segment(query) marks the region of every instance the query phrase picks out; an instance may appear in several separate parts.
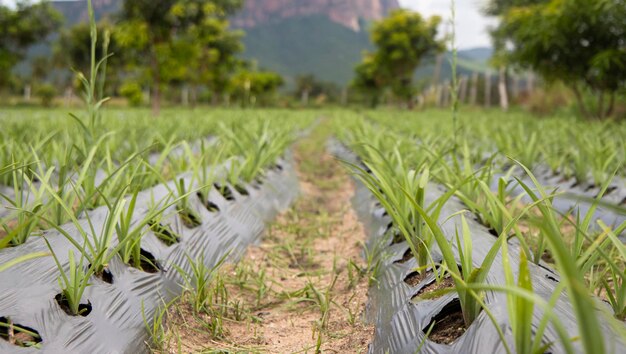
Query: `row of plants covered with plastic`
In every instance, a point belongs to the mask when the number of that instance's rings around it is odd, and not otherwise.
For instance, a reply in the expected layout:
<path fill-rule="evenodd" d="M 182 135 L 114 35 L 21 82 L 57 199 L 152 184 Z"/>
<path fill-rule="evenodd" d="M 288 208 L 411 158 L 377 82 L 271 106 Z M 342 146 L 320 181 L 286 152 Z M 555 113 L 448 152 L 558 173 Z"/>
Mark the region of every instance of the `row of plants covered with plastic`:
<path fill-rule="evenodd" d="M 105 46 L 101 61 L 93 60 L 90 73 L 78 75 L 83 87 L 86 110 L 80 114 L 21 117 L 21 110 L 4 112 L 0 144 L 0 317 L 0 352 L 30 352 L 41 348 L 49 352 L 144 352 L 148 351 L 147 339 L 158 334 L 155 324 L 161 325 L 162 307 L 183 291 L 208 281 L 213 269 L 228 259 L 236 259 L 262 232 L 266 223 L 290 204 L 297 194 L 297 180 L 289 150 L 291 144 L 313 120 L 313 113 L 286 114 L 275 112 L 213 112 L 173 111 L 161 117 L 151 117 L 142 112 L 104 110 L 103 88 L 108 54 Z M 94 59 L 97 38 L 92 30 L 92 55 Z M 91 27 L 95 28 L 94 15 L 90 4 Z"/>
<path fill-rule="evenodd" d="M 368 114 L 369 119 L 346 114 L 342 119 L 338 143 L 333 148 L 359 181 L 355 205 L 370 234 L 366 255 L 378 263 L 370 291 L 370 319 L 377 325 L 371 352 L 508 352 L 512 353 L 563 352 L 615 353 L 623 351 L 626 340 L 624 270 L 626 249 L 619 237 L 626 228 L 626 222 L 606 223 L 596 212 L 609 185 L 605 180 L 599 195 L 589 199 L 589 208 L 564 211 L 552 205 L 560 190 L 544 186 L 524 163 L 494 152 L 485 162 L 485 152 L 494 148 L 493 141 L 475 139 L 476 129 L 495 130 L 483 121 L 483 127 L 454 132 L 444 121 L 436 129 L 425 119 L 402 119 L 394 114 Z M 625 213 L 616 203 L 611 209 L 617 213 Z M 561 121 L 562 128 L 566 129 L 568 121 Z"/>
<path fill-rule="evenodd" d="M 213 126 L 210 139 L 200 138 L 194 141 L 161 140 L 162 144 L 151 144 L 160 134 L 176 136 L 176 128 L 158 119 L 152 121 L 152 136 L 129 143 L 141 135 L 135 129 L 144 129 L 141 118 L 136 126 L 128 123 L 122 129 L 108 130 L 104 125 L 95 130 L 96 144 L 86 143 L 92 136 L 76 134 L 64 140 L 65 131 L 74 129 L 75 120 L 56 118 L 59 139 L 42 140 L 39 147 L 14 151 L 24 153 L 2 168 L 3 176 L 0 242 L 0 260 L 3 302 L 0 306 L 0 335 L 12 345 L 53 349 L 96 350 L 107 342 L 95 339 L 103 328 L 125 329 L 129 337 L 119 342 L 121 352 L 132 347 L 145 351 L 146 326 L 158 311 L 160 304 L 194 283 L 193 267 L 215 267 L 225 257 L 234 257 L 261 233 L 264 224 L 296 196 L 297 183 L 288 152 L 289 146 L 303 128 L 312 122 L 311 114 L 291 115 L 288 119 L 272 112 L 250 116 L 242 113 L 223 118 L 218 115 L 198 121 L 193 115 L 181 115 L 178 120 L 181 129 L 205 122 Z M 2 142 L 7 146 L 24 147 L 17 134 Z M 77 316 L 83 318 L 62 326 L 63 316 Z M 82 334 L 80 326 L 93 328 L 93 335 Z M 131 144 L 135 152 L 127 154 L 121 146 Z M 100 120 L 108 121 L 109 112 L 101 112 Z M 46 158 L 41 157 L 39 151 L 46 150 Z M 115 330 L 108 335 L 122 335 Z"/>

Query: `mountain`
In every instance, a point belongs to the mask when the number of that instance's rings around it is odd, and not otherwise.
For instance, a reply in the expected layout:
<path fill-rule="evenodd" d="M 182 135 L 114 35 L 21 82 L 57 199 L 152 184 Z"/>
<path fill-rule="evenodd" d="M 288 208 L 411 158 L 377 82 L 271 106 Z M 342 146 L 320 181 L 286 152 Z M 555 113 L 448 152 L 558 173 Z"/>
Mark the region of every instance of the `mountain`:
<path fill-rule="evenodd" d="M 399 8 L 398 0 L 245 0 L 244 8 L 230 20 L 234 27 L 246 30 L 244 57 L 256 61 L 259 67 L 275 71 L 286 77 L 288 83 L 292 83 L 295 77 L 299 75 L 312 74 L 322 80 L 341 85 L 347 84 L 353 76 L 353 68 L 361 60 L 363 51 L 372 50 L 367 29 L 371 23 L 384 17 L 391 11 Z M 487 60 L 491 55 L 491 48 L 478 48 L 459 52 L 459 70 L 460 74 L 485 70 Z M 66 27 L 88 20 L 86 0 L 75 1 L 51 1 L 52 5 L 66 17 Z M 98 19 L 116 13 L 121 7 L 123 0 L 92 0 Z M 431 78 L 434 70 L 434 59 L 427 59 L 417 73 L 418 80 Z M 447 59 L 442 67 L 441 76 L 444 80 L 452 75 Z"/>
<path fill-rule="evenodd" d="M 296 75 L 314 74 L 318 79 L 344 85 L 352 78 L 353 68 L 361 59 L 363 51 L 371 48 L 368 32 L 364 31 L 357 32 L 343 26 L 322 15 L 314 15 L 303 17 L 294 17 L 271 23 L 260 25 L 247 32 L 244 42 L 246 49 L 244 56 L 257 61 L 260 67 L 276 71 L 286 77 L 288 83 L 293 81 Z"/>
<path fill-rule="evenodd" d="M 363 19 L 368 22 L 381 19 L 391 11 L 400 8 L 398 0 L 345 0 L 341 1 L 331 0 L 247 0 L 243 10 L 233 18 L 233 23 L 236 27 L 247 28 L 252 28 L 270 23 L 276 23 L 286 19 L 299 18 L 310 16 L 324 15 L 332 21 L 355 31 L 361 31 Z"/>

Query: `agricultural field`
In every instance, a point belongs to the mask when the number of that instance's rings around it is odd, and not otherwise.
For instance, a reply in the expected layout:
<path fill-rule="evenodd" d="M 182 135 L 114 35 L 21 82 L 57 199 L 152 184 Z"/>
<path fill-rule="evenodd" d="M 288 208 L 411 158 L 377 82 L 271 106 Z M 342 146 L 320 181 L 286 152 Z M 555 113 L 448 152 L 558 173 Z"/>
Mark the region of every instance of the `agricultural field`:
<path fill-rule="evenodd" d="M 537 119 L 518 112 L 504 115 L 497 111 L 467 111 L 454 121 L 448 111 L 403 112 L 399 111 L 169 110 L 155 120 L 144 110 L 113 109 L 99 111 L 93 121 L 67 115 L 63 110 L 12 109 L 2 112 L 0 275 L 2 290 L 0 311 L 0 350 L 29 353 L 32 349 L 107 352 L 293 352 L 297 351 L 382 352 L 455 352 L 467 347 L 472 352 L 621 352 L 625 344 L 626 289 L 624 279 L 626 212 L 625 125 L 617 122 L 587 123 L 563 117 Z M 113 343 L 102 338 L 100 332 L 120 339 Z"/>
<path fill-rule="evenodd" d="M 451 0 L 448 17 L 424 15 L 397 2 L 369 4 L 380 12 L 338 21 L 362 4 L 323 8 L 317 19 L 334 20 L 345 36 L 315 38 L 349 50 L 345 38 L 365 38 L 353 24 L 370 26 L 370 44 L 342 87 L 307 74 L 285 78 L 242 54 L 244 31 L 234 27 L 250 9 L 239 0 L 27 2 L 0 2 L 0 309 L 0 353 L 409 353 L 626 354 L 626 81 L 622 1 L 603 0 L 487 1 L 479 13 L 498 22 L 490 32 L 493 47 L 468 51 L 483 59 L 481 66 L 458 54 L 457 35 L 466 21 L 456 21 L 458 3 Z M 28 58 L 32 49 L 48 39 L 56 41 L 49 57 Z M 252 14 L 263 16 L 277 4 L 251 1 Z M 68 15 L 82 8 L 84 13 L 63 29 L 60 8 Z M 288 47 L 280 48 L 280 61 L 297 62 Z M 433 77 L 422 77 L 428 61 L 435 63 Z M 38 107 L 30 97 L 33 87 L 42 102 Z"/>

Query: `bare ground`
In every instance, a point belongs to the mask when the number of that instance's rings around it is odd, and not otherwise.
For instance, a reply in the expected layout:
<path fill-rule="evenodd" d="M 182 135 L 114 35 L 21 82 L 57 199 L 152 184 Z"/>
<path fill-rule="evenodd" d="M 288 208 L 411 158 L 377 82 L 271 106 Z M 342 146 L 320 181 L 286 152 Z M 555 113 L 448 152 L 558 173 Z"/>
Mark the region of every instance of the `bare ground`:
<path fill-rule="evenodd" d="M 206 323 L 212 323 L 210 314 L 194 314 L 189 302 L 184 299 L 170 307 L 168 315 L 168 339 L 163 352 L 177 353 L 222 352 L 295 353 L 366 353 L 374 328 L 363 323 L 368 284 L 367 266 L 362 259 L 361 252 L 365 234 L 350 203 L 355 188 L 341 165 L 323 151 L 321 136 L 317 141 L 310 138 L 299 144 L 295 152 L 300 180 L 301 197 L 292 209 L 279 216 L 259 245 L 250 248 L 240 264 L 225 266 L 219 275 L 228 294 L 229 308 L 234 310 L 225 314 L 217 331 L 213 325 L 208 331 Z"/>

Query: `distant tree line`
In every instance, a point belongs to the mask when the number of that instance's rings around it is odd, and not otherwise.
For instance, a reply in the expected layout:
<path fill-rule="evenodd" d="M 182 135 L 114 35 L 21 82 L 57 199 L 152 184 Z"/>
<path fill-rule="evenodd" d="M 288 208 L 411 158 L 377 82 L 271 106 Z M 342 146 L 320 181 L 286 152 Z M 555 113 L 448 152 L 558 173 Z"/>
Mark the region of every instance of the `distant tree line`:
<path fill-rule="evenodd" d="M 99 54 L 104 52 L 104 45 L 111 54 L 107 71 L 109 86 L 115 93 L 125 96 L 131 104 L 141 104 L 147 95 L 155 115 L 159 112 L 164 95 L 180 92 L 180 100 L 193 105 L 205 96 L 212 103 L 236 101 L 243 105 L 269 104 L 284 81 L 278 74 L 257 69 L 255 63 L 241 59 L 243 32 L 231 30 L 228 17 L 241 8 L 243 0 L 125 0 L 119 13 L 98 23 Z M 0 89 L 18 85 L 14 67 L 25 58 L 26 48 L 47 38 L 52 33 L 60 31 L 53 46 L 53 56 L 32 59 L 28 84 L 49 90 L 60 87 L 71 89 L 77 85 L 76 76 L 67 69 L 85 72 L 90 66 L 90 29 L 87 23 L 61 29 L 62 17 L 46 2 L 34 4 L 20 0 L 14 9 L 0 4 Z M 53 86 L 43 82 L 54 82 Z"/>
<path fill-rule="evenodd" d="M 535 74 L 547 84 L 560 83 L 570 88 L 584 117 L 592 119 L 603 119 L 613 115 L 617 99 L 624 99 L 626 92 L 626 3 L 622 0 L 488 0 L 482 11 L 487 15 L 498 19 L 497 25 L 491 29 L 495 52 L 491 64 L 499 74 L 495 84 L 491 85 L 492 76 L 485 72 L 486 92 L 486 105 L 489 106 L 492 86 L 500 98 L 502 108 L 507 109 L 509 90 L 519 90 L 519 81 L 511 85 L 509 72 L 514 71 L 525 75 L 527 86 L 532 86 Z M 445 48 L 446 36 L 438 35 L 441 19 L 437 17 L 426 19 L 417 13 L 406 10 L 399 10 L 372 26 L 371 38 L 376 50 L 365 54 L 362 62 L 355 69 L 355 78 L 350 87 L 372 106 L 376 106 L 382 98 L 389 98 L 409 107 L 424 96 L 412 79 L 416 69 L 426 58 L 434 55 L 438 57 L 435 77 L 441 62 L 441 53 Z M 460 90 L 466 101 L 475 102 L 478 82 L 475 76 L 470 82 L 472 88 L 468 89 L 468 79 L 462 77 Z M 440 106 L 451 89 L 449 83 L 445 86 L 433 81 L 431 89 Z"/>

